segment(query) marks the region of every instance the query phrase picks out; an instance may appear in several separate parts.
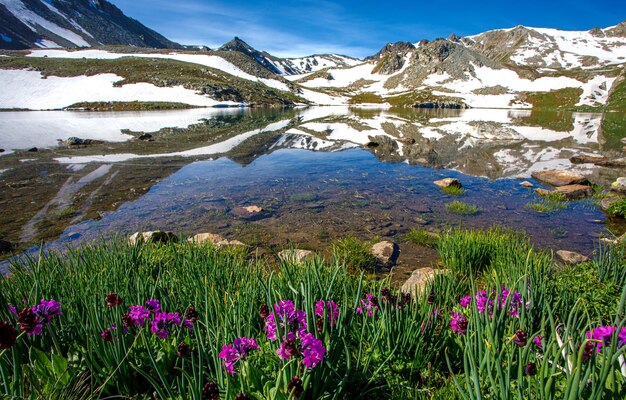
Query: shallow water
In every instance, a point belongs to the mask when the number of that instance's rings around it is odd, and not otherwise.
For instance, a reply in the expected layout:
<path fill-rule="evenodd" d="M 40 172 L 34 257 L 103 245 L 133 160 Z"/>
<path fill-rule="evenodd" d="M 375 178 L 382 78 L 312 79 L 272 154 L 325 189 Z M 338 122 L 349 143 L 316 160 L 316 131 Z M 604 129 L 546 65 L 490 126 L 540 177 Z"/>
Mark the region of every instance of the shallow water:
<path fill-rule="evenodd" d="M 22 249 L 42 241 L 51 242 L 53 247 L 136 230 L 165 229 L 181 233 L 214 232 L 255 245 L 272 248 L 288 243 L 323 250 L 335 238 L 353 234 L 364 239 L 388 237 L 398 241 L 407 230 L 425 223 L 427 229 L 438 230 L 448 226 L 483 227 L 498 225 L 525 230 L 539 246 L 591 252 L 598 234 L 622 233 L 624 225 L 610 220 L 589 201 L 569 203 L 567 209 L 543 215 L 524 207 L 539 200 L 531 190 L 520 188 L 518 178 L 527 178 L 535 170 L 565 168 L 584 172 L 594 183 L 606 185 L 625 171 L 569 163 L 574 154 L 603 154 L 613 157 L 620 156 L 626 120 L 623 114 L 552 113 L 502 110 L 405 110 L 399 111 L 323 107 L 299 110 L 197 110 L 133 113 L 0 113 L 0 147 L 15 153 L 0 156 L 0 183 L 5 188 L 0 195 L 0 238 L 17 244 Z M 447 176 L 459 178 L 468 192 L 457 199 L 478 206 L 481 212 L 472 216 L 458 216 L 447 211 L 444 205 L 458 198 L 442 193 L 432 182 Z M 56 147 L 56 139 L 72 136 L 116 141 L 82 148 Z M 236 208 L 255 204 L 267 210 L 256 220 L 237 217 Z M 143 132 L 152 132 L 152 142 L 135 139 Z M 41 148 L 36 154 L 19 150 L 34 146 Z"/>

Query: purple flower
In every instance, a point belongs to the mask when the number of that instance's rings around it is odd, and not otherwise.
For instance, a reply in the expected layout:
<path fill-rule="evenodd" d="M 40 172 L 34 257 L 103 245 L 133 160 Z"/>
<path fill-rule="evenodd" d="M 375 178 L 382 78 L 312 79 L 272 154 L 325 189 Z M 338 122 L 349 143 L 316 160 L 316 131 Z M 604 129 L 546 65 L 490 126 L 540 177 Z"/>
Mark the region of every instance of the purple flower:
<path fill-rule="evenodd" d="M 534 336 L 533 341 L 534 345 L 541 351 L 543 351 L 542 337 L 543 336 L 539 335 L 535 337 Z"/>
<path fill-rule="evenodd" d="M 528 362 L 524 369 L 525 375 L 529 376 L 533 376 L 536 375 L 537 371 L 537 369 L 536 364 L 532 362 Z"/>
<path fill-rule="evenodd" d="M 277 317 L 280 324 L 281 330 L 296 331 L 294 332 L 302 333 L 306 332 L 307 327 L 306 314 L 304 311 L 296 310 L 294 304 L 291 300 L 282 300 L 277 303 L 274 306 L 275 313 L 270 313 L 265 320 L 264 330 L 267 334 L 268 340 L 277 340 L 277 328 L 276 319 Z"/>
<path fill-rule="evenodd" d="M 362 306 L 357 307 L 356 312 L 362 315 L 365 311 L 368 317 L 373 316 L 375 311 L 378 310 L 378 302 L 376 297 L 372 294 L 366 294 L 364 299 L 361 299 L 360 302 Z"/>
<path fill-rule="evenodd" d="M 182 326 L 189 330 L 189 331 L 193 331 L 194 327 L 193 323 L 191 320 L 184 318 L 181 325 Z"/>
<path fill-rule="evenodd" d="M 150 316 L 150 312 L 145 307 L 141 306 L 130 306 L 130 311 L 128 315 L 132 321 L 132 325 L 144 326 L 145 322 Z"/>
<path fill-rule="evenodd" d="M 522 330 L 517 330 L 515 334 L 512 339 L 513 343 L 519 347 L 524 347 L 527 343 L 527 333 Z"/>
<path fill-rule="evenodd" d="M 608 346 L 610 345 L 613 334 L 617 331 L 617 327 L 613 326 L 601 326 L 594 329 L 586 333 L 586 337 L 594 341 L 593 346 L 595 346 L 597 352 L 599 353 L 604 345 Z M 626 327 L 622 327 L 617 334 L 618 342 L 618 346 L 626 346 Z"/>
<path fill-rule="evenodd" d="M 46 324 L 50 323 L 51 319 L 56 316 L 61 315 L 61 310 L 60 312 L 61 305 L 58 301 L 51 299 L 49 300 L 41 299 L 40 304 L 32 307 L 33 312 L 40 318 L 42 323 Z"/>
<path fill-rule="evenodd" d="M 223 346 L 222 350 L 219 354 L 219 357 L 224 360 L 222 364 L 223 367 L 229 374 L 234 375 L 236 374 L 234 367 L 239 360 L 247 357 L 250 351 L 260 349 L 255 340 L 256 339 L 243 337 L 234 340 L 233 344 Z"/>
<path fill-rule="evenodd" d="M 490 317 L 493 313 L 493 300 L 489 299 L 489 297 L 486 292 L 483 290 L 476 293 L 475 297 L 477 309 L 480 314 L 481 314 L 487 311 Z"/>
<path fill-rule="evenodd" d="M 315 315 L 320 318 L 323 318 L 324 314 L 324 306 L 325 304 L 328 310 L 327 313 L 331 328 L 337 323 L 339 313 L 338 306 L 334 301 L 330 300 L 324 303 L 324 300 L 320 300 L 315 303 Z"/>
<path fill-rule="evenodd" d="M 305 333 L 300 339 L 302 350 L 303 360 L 302 362 L 307 368 L 312 369 L 322 361 L 326 352 L 326 348 L 324 347 L 323 342 L 310 333 Z"/>
<path fill-rule="evenodd" d="M 459 314 L 455 312 L 451 312 L 452 317 L 450 323 L 451 329 L 456 333 L 461 335 L 465 335 L 467 331 L 468 324 L 468 320 L 466 316 L 462 314 Z"/>
<path fill-rule="evenodd" d="M 34 313 L 33 309 L 29 307 L 30 308 L 25 308 L 19 313 L 18 320 L 18 324 L 22 332 L 27 332 L 28 336 L 38 335 L 41 334 L 43 327 L 41 319 Z"/>
<path fill-rule="evenodd" d="M 146 307 L 149 311 L 156 312 L 160 311 L 161 309 L 160 301 L 157 299 L 150 299 L 145 302 L 146 306 Z"/>
<path fill-rule="evenodd" d="M 586 341 L 584 347 L 582 357 L 583 362 L 584 361 L 588 361 L 593 355 L 594 346 L 592 342 L 590 341 Z"/>
<path fill-rule="evenodd" d="M 112 333 L 110 328 L 106 328 L 101 334 L 101 336 L 105 342 L 109 342 L 112 341 L 113 338 Z"/>
<path fill-rule="evenodd" d="M 7 305 L 12 314 L 15 314 L 13 315 L 18 316 L 18 314 L 17 310 L 12 304 L 8 303 L 7 304 Z"/>
<path fill-rule="evenodd" d="M 177 313 L 156 312 L 154 319 L 151 326 L 151 332 L 152 332 L 162 339 L 167 339 L 172 327 L 181 325 L 181 316 Z"/>
<path fill-rule="evenodd" d="M 471 302 L 472 298 L 471 296 L 466 296 L 462 298 L 461 297 L 460 303 L 459 301 L 461 307 L 466 308 L 468 307 Z"/>
<path fill-rule="evenodd" d="M 281 360 L 288 359 L 298 354 L 298 350 L 294 339 L 287 339 L 281 343 L 280 348 L 276 352 Z"/>

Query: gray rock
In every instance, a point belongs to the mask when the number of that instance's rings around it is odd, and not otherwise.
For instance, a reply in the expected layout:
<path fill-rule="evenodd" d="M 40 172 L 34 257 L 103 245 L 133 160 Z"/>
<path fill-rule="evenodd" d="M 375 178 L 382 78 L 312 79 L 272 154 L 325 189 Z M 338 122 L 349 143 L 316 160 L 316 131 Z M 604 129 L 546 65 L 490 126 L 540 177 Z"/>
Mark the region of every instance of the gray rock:
<path fill-rule="evenodd" d="M 245 244 L 237 240 L 229 240 L 218 234 L 208 233 L 199 233 L 194 236 L 189 238 L 187 242 L 198 244 L 211 244 L 217 247 L 228 246 L 245 246 Z"/>
<path fill-rule="evenodd" d="M 564 250 L 560 250 L 556 252 L 557 256 L 563 263 L 571 265 L 575 265 L 590 261 L 589 258 L 581 254 L 574 252 Z"/>
<path fill-rule="evenodd" d="M 596 165 L 607 167 L 622 168 L 626 167 L 626 156 L 625 158 L 621 158 L 601 161 L 596 163 Z"/>
<path fill-rule="evenodd" d="M 437 270 L 430 267 L 422 268 L 413 271 L 410 277 L 406 280 L 402 286 L 401 291 L 405 293 L 410 293 L 413 298 L 417 298 L 424 290 L 428 283 L 432 281 L 437 274 L 445 273 L 448 271 L 443 269 Z"/>
<path fill-rule="evenodd" d="M 399 254 L 399 250 L 398 246 L 394 243 L 387 241 L 382 241 L 373 245 L 370 250 L 372 255 L 376 258 L 378 266 L 382 268 L 385 267 L 390 267 L 394 265 L 396 261 Z"/>
<path fill-rule="evenodd" d="M 278 257 L 283 261 L 287 262 L 296 263 L 296 264 L 304 262 L 306 259 L 310 259 L 314 256 L 314 252 L 308 250 L 298 249 L 292 249 L 290 250 L 284 250 L 278 253 Z"/>
<path fill-rule="evenodd" d="M 253 220 L 261 218 L 266 214 L 264 209 L 255 205 L 250 206 L 237 207 L 233 209 L 232 213 L 237 217 L 245 219 Z"/>
<path fill-rule="evenodd" d="M 532 177 L 537 180 L 544 182 L 550 185 L 555 187 L 576 184 L 580 184 L 587 183 L 587 178 L 584 176 L 570 171 L 564 170 L 553 170 L 551 171 L 540 171 L 532 173 Z"/>
<path fill-rule="evenodd" d="M 173 232 L 157 231 L 149 231 L 147 232 L 137 232 L 130 236 L 128 240 L 131 245 L 136 245 L 142 243 L 158 243 L 177 242 L 178 240 L 177 236 Z"/>
<path fill-rule="evenodd" d="M 609 206 L 613 203 L 620 200 L 620 197 L 608 197 L 601 199 L 599 206 L 601 210 L 605 212 L 608 211 Z"/>
<path fill-rule="evenodd" d="M 446 178 L 432 182 L 436 185 L 441 188 L 445 188 L 453 186 L 456 187 L 461 188 L 462 186 L 461 182 L 456 178 Z"/>
<path fill-rule="evenodd" d="M 626 177 L 619 177 L 611 186 L 611 190 L 622 193 L 626 193 Z"/>

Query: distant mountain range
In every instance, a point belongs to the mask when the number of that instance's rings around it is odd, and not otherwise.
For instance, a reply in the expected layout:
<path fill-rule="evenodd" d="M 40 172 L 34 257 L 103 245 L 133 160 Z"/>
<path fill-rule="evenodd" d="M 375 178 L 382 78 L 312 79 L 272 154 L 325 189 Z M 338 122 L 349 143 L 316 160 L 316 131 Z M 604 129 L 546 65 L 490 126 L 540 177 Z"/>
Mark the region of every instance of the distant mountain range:
<path fill-rule="evenodd" d="M 567 31 L 519 26 L 463 37 L 452 34 L 448 38 L 429 41 L 388 43 L 377 53 L 362 60 L 343 55 L 326 54 L 295 58 L 280 58 L 256 49 L 237 37 L 215 50 L 199 46 L 186 46 L 171 41 L 127 16 L 106 0 L 0 0 L 0 48 L 10 50 L 65 48 L 73 51 L 34 51 L 22 60 L 0 61 L 0 70 L 32 67 L 46 74 L 74 77 L 80 67 L 68 67 L 64 72 L 48 70 L 41 60 L 36 66 L 24 59 L 39 56 L 79 59 L 157 58 L 169 63 L 167 71 L 177 71 L 171 60 L 188 64 L 193 76 L 171 76 L 160 70 L 157 76 L 148 70 L 141 77 L 133 76 L 132 81 L 146 82 L 159 86 L 180 86 L 218 101 L 264 104 L 269 100 L 271 105 L 310 104 L 324 105 L 374 103 L 394 106 L 514 108 L 585 108 L 626 109 L 626 21 L 609 28 L 597 28 L 587 31 Z M 206 75 L 206 66 L 219 71 L 206 82 L 194 75 Z M 121 74 L 119 68 L 98 66 L 97 71 Z M 267 88 L 264 92 L 252 87 L 241 88 L 248 80 Z M 0 108 L 7 107 L 0 93 Z M 88 47 L 101 49 L 92 51 L 80 50 Z M 23 57 L 25 53 L 6 54 Z"/>

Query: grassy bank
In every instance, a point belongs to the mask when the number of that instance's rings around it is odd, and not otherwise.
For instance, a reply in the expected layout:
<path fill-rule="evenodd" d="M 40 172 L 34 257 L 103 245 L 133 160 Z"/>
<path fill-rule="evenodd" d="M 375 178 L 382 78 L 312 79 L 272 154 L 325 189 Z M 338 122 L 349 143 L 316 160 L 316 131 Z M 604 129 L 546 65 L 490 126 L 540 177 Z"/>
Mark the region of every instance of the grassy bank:
<path fill-rule="evenodd" d="M 300 264 L 269 265 L 242 249 L 219 249 L 182 243 L 130 245 L 120 241 L 83 247 L 64 255 L 52 254 L 15 264 L 11 277 L 0 281 L 0 373 L 0 394 L 15 398 L 257 399 L 423 399 L 490 398 L 577 399 L 623 398 L 626 379 L 621 369 L 626 333 L 623 329 L 626 274 L 623 249 L 601 248 L 595 260 L 575 268 L 556 267 L 550 253 L 536 252 L 523 235 L 502 230 L 476 231 L 453 230 L 442 234 L 435 243 L 446 271 L 420 291 L 405 295 L 389 285 L 389 281 L 372 279 L 345 265 L 356 265 L 349 250 L 357 246 L 338 246 L 332 258 L 310 260 Z"/>

